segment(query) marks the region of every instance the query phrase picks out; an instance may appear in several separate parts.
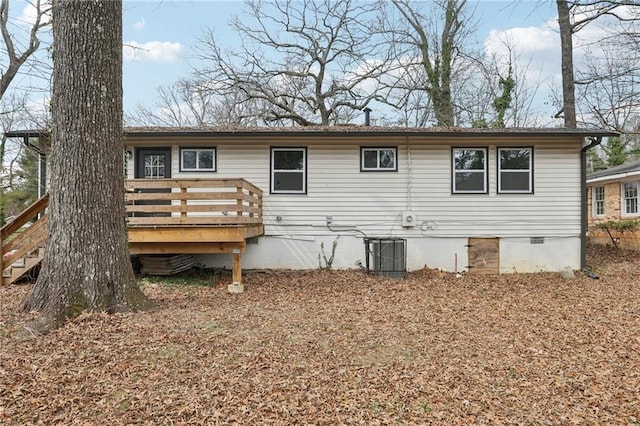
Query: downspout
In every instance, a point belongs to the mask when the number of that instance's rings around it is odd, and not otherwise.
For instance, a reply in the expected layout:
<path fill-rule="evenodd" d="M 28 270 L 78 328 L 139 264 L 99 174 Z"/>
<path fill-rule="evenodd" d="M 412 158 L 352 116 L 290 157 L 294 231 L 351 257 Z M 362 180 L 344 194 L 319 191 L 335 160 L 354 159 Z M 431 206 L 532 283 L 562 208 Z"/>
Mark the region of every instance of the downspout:
<path fill-rule="evenodd" d="M 581 204 L 581 257 L 580 264 L 581 270 L 586 269 L 586 238 L 588 226 L 587 207 L 586 203 L 587 201 L 587 186 L 586 182 L 587 176 L 587 151 L 592 148 L 600 145 L 602 141 L 602 137 L 593 137 L 589 143 L 581 149 L 581 198 L 580 196 Z"/>
<path fill-rule="evenodd" d="M 46 155 L 41 152 L 38 155 L 38 162 L 39 184 L 38 193 L 39 199 L 47 193 L 47 180 Z"/>
<path fill-rule="evenodd" d="M 408 167 L 407 174 L 408 174 L 407 181 L 407 188 L 406 193 L 407 191 L 406 202 L 406 210 L 411 212 L 412 208 L 412 204 L 411 200 L 412 196 L 412 176 L 413 172 L 412 167 L 411 148 L 409 135 L 405 137 L 405 142 L 407 150 L 407 169 Z"/>
<path fill-rule="evenodd" d="M 26 134 L 23 138 L 23 144 L 25 147 L 33 149 L 37 153 L 38 157 L 38 198 L 41 198 L 47 192 L 46 183 L 46 156 L 43 150 L 37 145 L 32 144 L 30 141 L 30 136 Z"/>

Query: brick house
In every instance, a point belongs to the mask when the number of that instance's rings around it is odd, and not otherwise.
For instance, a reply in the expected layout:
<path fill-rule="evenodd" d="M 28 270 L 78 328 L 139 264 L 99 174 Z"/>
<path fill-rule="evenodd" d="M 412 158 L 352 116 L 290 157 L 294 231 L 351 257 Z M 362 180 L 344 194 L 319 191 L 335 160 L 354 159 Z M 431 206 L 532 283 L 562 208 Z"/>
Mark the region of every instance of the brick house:
<path fill-rule="evenodd" d="M 640 161 L 635 161 L 587 175 L 588 219 L 589 226 L 608 220 L 639 218 L 638 191 L 640 179 Z"/>
<path fill-rule="evenodd" d="M 609 221 L 634 219 L 640 221 L 640 213 L 638 200 L 639 194 L 638 189 L 640 185 L 640 161 L 634 161 L 602 171 L 596 172 L 587 176 L 587 204 L 588 232 L 590 241 L 599 244 L 612 245 L 622 248 L 640 250 L 640 233 L 636 228 L 630 227 L 624 230 L 614 228 L 608 225 L 607 229 L 596 227 L 597 223 L 603 224 Z"/>

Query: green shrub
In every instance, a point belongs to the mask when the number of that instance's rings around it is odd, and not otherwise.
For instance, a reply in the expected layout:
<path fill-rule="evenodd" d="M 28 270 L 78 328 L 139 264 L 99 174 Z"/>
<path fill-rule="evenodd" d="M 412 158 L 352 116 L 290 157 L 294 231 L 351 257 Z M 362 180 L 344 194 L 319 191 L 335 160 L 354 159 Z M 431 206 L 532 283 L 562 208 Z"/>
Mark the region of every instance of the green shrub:
<path fill-rule="evenodd" d="M 622 219 L 618 220 L 611 220 L 604 222 L 597 223 L 595 226 L 596 228 L 601 229 L 619 231 L 634 230 L 640 228 L 640 220 L 636 219 Z"/>

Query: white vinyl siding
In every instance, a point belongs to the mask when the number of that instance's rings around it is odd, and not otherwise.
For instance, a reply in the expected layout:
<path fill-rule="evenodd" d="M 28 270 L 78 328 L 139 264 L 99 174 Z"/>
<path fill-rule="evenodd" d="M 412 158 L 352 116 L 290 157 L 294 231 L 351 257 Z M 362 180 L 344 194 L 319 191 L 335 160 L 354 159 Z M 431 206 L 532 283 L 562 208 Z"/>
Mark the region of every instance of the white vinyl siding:
<path fill-rule="evenodd" d="M 306 147 L 307 196 L 302 197 L 298 194 L 270 194 L 270 142 L 256 139 L 240 143 L 232 138 L 215 140 L 218 158 L 216 178 L 244 178 L 264 191 L 264 219 L 266 235 L 303 239 L 323 235 L 335 238 L 336 234 L 326 227 L 326 216 L 333 216 L 332 228 L 349 235 L 361 235 L 354 228 L 370 237 L 432 238 L 501 237 L 520 237 L 543 236 L 548 240 L 580 236 L 581 189 L 580 178 L 580 143 L 566 143 L 561 139 L 527 139 L 535 153 L 535 194 L 523 194 L 517 197 L 502 197 L 497 192 L 497 148 L 513 146 L 513 141 L 506 141 L 503 146 L 496 145 L 495 138 L 478 139 L 475 145 L 464 139 L 465 147 L 485 149 L 487 153 L 487 194 L 452 195 L 452 148 L 460 145 L 460 138 L 423 143 L 402 137 L 381 139 L 379 147 L 397 145 L 397 173 L 360 173 L 360 147 L 376 146 L 372 138 L 312 138 L 302 137 L 278 140 L 278 147 Z M 178 149 L 175 145 L 173 156 L 175 178 L 212 177 L 204 173 L 179 173 Z M 411 209 L 416 218 L 416 227 L 408 228 L 401 227 L 401 213 Z M 185 145 L 192 146 L 194 141 L 184 141 Z"/>

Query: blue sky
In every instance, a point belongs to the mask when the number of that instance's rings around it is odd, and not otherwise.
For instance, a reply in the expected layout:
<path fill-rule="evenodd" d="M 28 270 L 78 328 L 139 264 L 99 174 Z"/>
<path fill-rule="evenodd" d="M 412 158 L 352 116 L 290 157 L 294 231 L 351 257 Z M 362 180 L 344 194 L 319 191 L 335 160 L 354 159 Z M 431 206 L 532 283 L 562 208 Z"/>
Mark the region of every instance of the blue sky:
<path fill-rule="evenodd" d="M 169 84 L 189 75 L 191 67 L 194 63 L 198 37 L 208 28 L 213 28 L 218 39 L 224 41 L 225 46 L 231 47 L 239 41 L 237 37 L 228 27 L 228 22 L 233 15 L 241 13 L 244 3 L 240 0 L 164 0 L 154 1 L 124 0 L 123 9 L 124 67 L 123 71 L 124 99 L 125 112 L 131 112 L 138 105 L 153 106 L 157 98 L 157 87 Z M 487 52 L 500 55 L 505 53 L 505 40 L 513 45 L 527 66 L 528 81 L 544 82 L 538 85 L 547 89 L 553 84 L 559 85 L 560 67 L 559 35 L 555 29 L 556 23 L 555 0 L 534 1 L 522 0 L 507 1 L 469 0 L 469 6 L 476 9 L 474 16 L 478 23 L 476 37 L 479 44 L 485 47 Z M 12 0 L 11 12 L 15 17 L 17 31 L 21 25 L 23 33 L 28 27 L 30 11 L 27 0 Z M 34 101 L 34 105 L 46 106 L 47 89 L 43 89 L 38 95 L 42 98 Z M 589 40 L 597 39 L 598 31 L 584 31 L 579 34 Z M 577 48 L 575 61 L 579 63 L 580 53 Z M 579 46 L 580 42 L 575 40 L 573 44 Z M 42 56 L 48 55 L 43 49 Z"/>
<path fill-rule="evenodd" d="M 241 12 L 243 2 L 238 0 L 215 1 L 168 0 L 156 1 L 125 1 L 123 23 L 125 50 L 124 79 L 125 111 L 129 111 L 139 104 L 150 106 L 155 99 L 157 86 L 169 84 L 189 74 L 190 67 L 194 62 L 194 52 L 198 38 L 206 28 L 214 28 L 218 39 L 224 40 L 226 45 L 231 46 L 237 41 L 235 34 L 230 31 L 227 24 L 232 16 Z M 549 70 L 550 61 L 557 65 L 559 73 L 559 36 L 551 30 L 548 23 L 555 20 L 555 1 L 480 1 L 469 5 L 477 8 L 474 16 L 478 21 L 478 38 L 480 43 L 507 38 L 518 44 L 525 52 L 522 56 L 541 55 L 540 60 L 549 60 L 542 68 Z M 556 44 L 558 55 L 551 55 L 547 50 L 554 47 L 548 43 Z M 132 49 L 126 46 L 135 46 L 141 49 Z"/>
<path fill-rule="evenodd" d="M 213 28 L 220 37 L 231 42 L 235 36 L 228 28 L 227 23 L 232 16 L 240 12 L 242 5 L 242 1 L 213 1 L 163 0 L 161 1 L 125 1 L 123 7 L 124 59 L 123 80 L 125 96 L 125 110 L 129 110 L 139 103 L 152 104 L 156 94 L 156 88 L 161 85 L 167 85 L 188 75 L 194 60 L 194 50 L 197 45 L 197 40 L 207 28 Z M 141 49 L 128 49 L 133 45 Z"/>

